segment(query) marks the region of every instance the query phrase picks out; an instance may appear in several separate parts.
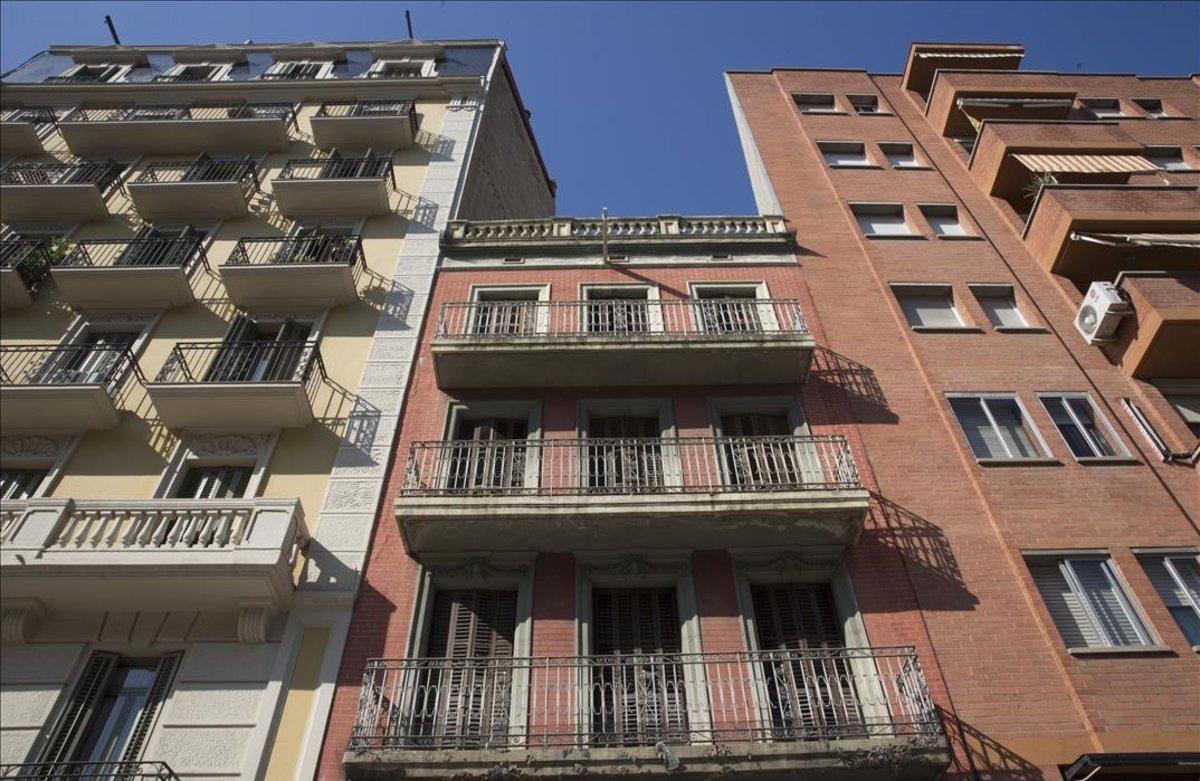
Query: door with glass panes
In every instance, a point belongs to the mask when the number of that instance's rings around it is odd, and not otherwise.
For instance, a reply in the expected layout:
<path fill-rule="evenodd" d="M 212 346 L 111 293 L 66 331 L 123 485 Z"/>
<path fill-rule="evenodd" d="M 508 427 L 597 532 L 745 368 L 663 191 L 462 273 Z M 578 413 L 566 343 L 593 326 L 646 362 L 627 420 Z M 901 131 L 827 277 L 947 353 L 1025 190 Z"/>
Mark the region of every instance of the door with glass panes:
<path fill-rule="evenodd" d="M 237 317 L 205 376 L 204 382 L 293 382 L 299 379 L 296 374 L 302 360 L 307 356 L 309 348 L 307 340 L 313 328 L 310 324 L 288 319 L 280 323 L 262 323 L 246 317 Z"/>
<path fill-rule="evenodd" d="M 489 417 L 478 419 L 464 419 L 457 422 L 453 439 L 444 451 L 446 461 L 443 465 L 447 488 L 454 491 L 489 492 L 509 492 L 526 487 L 528 448 L 528 419 Z"/>
<path fill-rule="evenodd" d="M 128 244 L 115 261 L 113 265 L 125 267 L 149 267 L 184 266 L 197 248 L 196 239 L 204 233 L 190 226 L 168 227 L 148 225 L 141 228 L 133 240 Z"/>
<path fill-rule="evenodd" d="M 722 439 L 720 447 L 725 478 L 731 486 L 746 490 L 776 490 L 795 486 L 810 479 L 814 471 L 819 472 L 814 463 L 815 455 L 790 438 L 794 430 L 785 414 L 754 414 L 725 414 L 721 418 Z"/>
<path fill-rule="evenodd" d="M 99 384 L 108 385 L 117 379 L 127 364 L 128 351 L 138 335 L 131 332 L 99 332 L 93 331 L 84 334 L 72 343 L 56 351 L 38 370 L 36 382 L 46 384 Z"/>
<path fill-rule="evenodd" d="M 665 486 L 660 421 L 654 416 L 620 415 L 588 418 L 587 439 L 599 441 L 584 444 L 584 485 L 592 492 L 637 492 L 657 489 Z"/>

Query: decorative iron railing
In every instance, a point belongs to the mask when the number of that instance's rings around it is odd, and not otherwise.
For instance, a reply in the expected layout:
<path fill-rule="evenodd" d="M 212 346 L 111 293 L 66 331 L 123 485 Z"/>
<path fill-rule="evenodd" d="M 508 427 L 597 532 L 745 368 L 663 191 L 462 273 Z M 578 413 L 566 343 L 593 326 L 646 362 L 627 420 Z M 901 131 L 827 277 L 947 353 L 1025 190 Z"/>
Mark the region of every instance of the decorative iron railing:
<path fill-rule="evenodd" d="M 772 492 L 861 488 L 857 469 L 847 442 L 843 436 L 758 436 L 754 437 L 618 438 L 480 440 L 453 440 L 411 443 L 402 496 L 582 495 L 603 494 Z"/>
<path fill-rule="evenodd" d="M 360 236 L 308 236 L 281 238 L 247 238 L 239 240 L 226 264 L 232 266 L 254 266 L 320 264 L 336 264 L 360 267 L 365 266 L 365 257 Z"/>
<path fill-rule="evenodd" d="M 0 346 L 0 384 L 13 386 L 100 385 L 106 388 L 110 395 L 114 394 L 129 370 L 141 379 L 140 368 L 128 345 L 79 344 L 44 346 Z"/>
<path fill-rule="evenodd" d="M 159 267 L 186 267 L 194 258 L 207 267 L 206 255 L 201 237 L 156 237 L 148 238 L 81 240 L 75 244 L 58 265 L 62 268 L 136 268 Z"/>
<path fill-rule="evenodd" d="M 0 123 L 28 123 L 37 125 L 44 124 L 51 124 L 57 122 L 57 112 L 53 107 L 45 106 L 24 106 L 20 107 L 8 107 L 0 109 Z"/>
<path fill-rule="evenodd" d="M 13 270 L 18 274 L 30 292 L 34 292 L 49 272 L 50 266 L 49 245 L 47 241 L 42 239 L 2 239 L 0 243 L 0 268 Z"/>
<path fill-rule="evenodd" d="M 57 75 L 49 76 L 43 79 L 43 83 L 52 84 L 108 83 L 110 81 L 111 75 L 94 72 L 85 69 L 78 72 L 67 75 Z"/>
<path fill-rule="evenodd" d="M 85 762 L 42 762 L 0 765 L 0 778 L 15 781 L 91 781 L 179 781 L 178 775 L 164 762 L 121 761 Z"/>
<path fill-rule="evenodd" d="M 320 158 L 289 159 L 285 162 L 278 179 L 291 181 L 302 180 L 363 179 L 383 179 L 390 182 L 394 190 L 396 186 L 390 158 L 384 157 L 330 157 Z"/>
<path fill-rule="evenodd" d="M 156 162 L 147 164 L 133 182 L 137 184 L 166 184 L 220 182 L 236 182 L 241 184 L 245 195 L 248 199 L 260 186 L 257 169 L 254 163 L 248 160 L 221 161 L 211 160 L 202 160 L 190 162 Z"/>
<path fill-rule="evenodd" d="M 90 106 L 78 107 L 60 119 L 62 123 L 96 123 L 119 122 L 238 120 L 253 119 L 270 119 L 281 120 L 295 127 L 296 121 L 294 106 L 288 103 L 262 103 L 231 102 L 225 103 L 171 104 L 160 105 L 146 104 L 135 106 Z"/>
<path fill-rule="evenodd" d="M 239 383 L 298 383 L 306 385 L 325 378 L 325 371 L 320 353 L 315 343 L 306 341 L 261 342 L 257 341 L 228 341 L 224 342 L 198 342 L 180 343 L 175 346 L 155 379 L 156 383 L 216 384 Z"/>
<path fill-rule="evenodd" d="M 756 741 L 831 741 L 880 737 L 940 736 L 940 723 L 914 649 L 908 647 L 751 651 L 734 653 L 601 655 L 580 657 L 371 660 L 366 664 L 350 750 L 420 750 L 579 747 L 629 747 L 668 744 Z"/>
<path fill-rule="evenodd" d="M 59 163 L 13 163 L 0 170 L 0 184 L 11 185 L 94 185 L 103 193 L 118 180 L 123 169 L 123 164 L 112 161 L 102 162 Z"/>
<path fill-rule="evenodd" d="M 380 100 L 344 101 L 328 101 L 321 104 L 314 116 L 335 118 L 346 117 L 414 116 L 414 105 L 412 101 Z"/>
<path fill-rule="evenodd" d="M 807 334 L 807 327 L 799 302 L 789 299 L 683 299 L 661 300 L 611 298 L 580 301 L 491 301 L 446 303 L 442 306 L 434 339 L 464 339 L 485 341 L 515 339 L 545 339 L 591 337 L 673 338 L 683 336 L 718 339 L 752 335 L 772 336 Z"/>

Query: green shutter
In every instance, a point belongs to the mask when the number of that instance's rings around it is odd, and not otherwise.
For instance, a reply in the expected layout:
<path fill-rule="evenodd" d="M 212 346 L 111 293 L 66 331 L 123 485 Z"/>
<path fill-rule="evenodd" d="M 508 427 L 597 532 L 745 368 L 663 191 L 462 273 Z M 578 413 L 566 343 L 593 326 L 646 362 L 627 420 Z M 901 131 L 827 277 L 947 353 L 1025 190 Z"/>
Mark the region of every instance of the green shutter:
<path fill-rule="evenodd" d="M 38 760 L 42 762 L 61 762 L 70 761 L 94 714 L 97 705 L 105 693 L 109 681 L 119 661 L 118 655 L 105 652 L 94 652 L 88 661 L 69 699 L 58 714 L 46 745 Z"/>

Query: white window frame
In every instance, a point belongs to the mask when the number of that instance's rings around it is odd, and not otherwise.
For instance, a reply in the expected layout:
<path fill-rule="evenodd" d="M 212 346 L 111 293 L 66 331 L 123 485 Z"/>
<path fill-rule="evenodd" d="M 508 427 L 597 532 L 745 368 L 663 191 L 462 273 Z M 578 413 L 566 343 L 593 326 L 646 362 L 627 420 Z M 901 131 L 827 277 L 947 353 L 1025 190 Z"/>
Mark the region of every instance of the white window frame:
<path fill-rule="evenodd" d="M 1021 325 L 1012 326 L 998 325 L 992 322 L 991 317 L 987 317 L 988 322 L 996 332 L 1045 331 L 1042 328 L 1031 323 L 1016 295 L 1015 286 L 1009 283 L 968 283 L 967 286 L 986 315 L 987 311 L 983 304 L 983 299 L 1005 297 L 1011 300 L 1013 305 L 1013 310 L 1021 321 Z"/>
<path fill-rule="evenodd" d="M 1070 447 L 1055 423 L 1047 406 L 1048 400 L 1053 398 L 1084 400 L 1090 407 L 1095 421 L 1108 438 L 1109 443 L 1116 452 L 1110 456 L 1097 455 L 1093 456 L 1076 456 L 1072 451 L 1071 455 L 1079 462 L 1118 461 L 1131 459 L 1130 453 L 1124 442 L 1117 434 L 1111 423 L 1103 413 L 1089 394 L 1085 392 L 1062 392 L 1044 391 L 1035 394 L 1041 403 L 1052 426 L 1070 452 Z M 1093 450 L 1099 453 L 1099 449 L 1070 405 L 1063 405 L 1073 423 Z"/>
<path fill-rule="evenodd" d="M 648 304 L 647 319 L 650 333 L 662 333 L 665 328 L 665 320 L 663 306 L 652 302 L 661 302 L 659 286 L 654 284 L 636 283 L 579 283 L 579 300 L 584 301 L 590 300 L 589 294 L 595 292 L 630 290 L 645 290 Z"/>
<path fill-rule="evenodd" d="M 893 170 L 928 170 L 930 167 L 922 162 L 920 158 L 917 154 L 915 143 L 903 141 L 881 141 L 876 144 Z M 888 151 L 888 147 L 907 147 L 908 151 L 911 156 L 913 161 L 911 165 L 905 164 L 898 165 L 892 158 L 893 153 Z"/>
<path fill-rule="evenodd" d="M 333 78 L 333 72 L 335 64 L 333 60 L 284 60 L 273 63 L 263 74 L 264 76 L 281 74 L 286 72 L 291 68 L 307 65 L 319 65 L 321 66 L 315 78 L 317 80 Z"/>
<path fill-rule="evenodd" d="M 934 236 L 939 239 L 946 240 L 958 240 L 979 238 L 978 234 L 971 231 L 968 225 L 963 219 L 958 205 L 953 203 L 918 203 L 917 208 Z M 940 215 L 946 216 L 952 215 L 954 223 L 962 233 L 951 233 L 943 232 L 929 217 Z"/>
<path fill-rule="evenodd" d="M 953 287 L 950 283 L 897 282 L 889 283 L 889 287 L 898 304 L 907 323 L 912 330 L 918 332 L 936 332 L 969 330 L 974 331 L 978 330 L 965 319 L 956 302 Z M 942 294 L 949 305 L 949 309 L 959 323 L 956 325 L 944 326 L 915 324 L 909 321 L 901 299 L 906 295 L 931 297 Z"/>
<path fill-rule="evenodd" d="M 472 304 L 484 303 L 490 300 L 500 300 L 486 297 L 492 294 L 498 295 L 536 292 L 536 298 L 529 300 L 547 304 L 537 308 L 537 320 L 535 333 L 548 333 L 552 308 L 549 304 L 552 287 L 548 284 L 494 285 L 486 284 L 470 286 L 468 301 Z"/>
<path fill-rule="evenodd" d="M 97 83 L 119 83 L 125 81 L 129 72 L 132 70 L 133 65 L 121 65 L 114 63 L 79 63 L 71 66 L 59 74 L 60 77 L 67 77 L 75 75 L 85 68 L 108 67 L 114 67 L 118 69 L 111 77 Z"/>
<path fill-rule="evenodd" d="M 753 298 L 760 301 L 771 301 L 771 295 L 766 281 L 754 281 L 743 280 L 726 282 L 717 281 L 689 282 L 689 295 L 693 302 L 701 300 L 698 293 L 708 290 L 753 290 L 754 294 Z M 773 304 L 763 303 L 756 306 L 763 332 L 778 332 L 780 327 Z"/>
<path fill-rule="evenodd" d="M 1010 392 L 950 392 L 945 394 L 951 417 L 955 420 L 967 448 L 978 463 L 988 464 L 1031 463 L 1042 463 L 1054 461 L 1039 428 L 1020 398 L 1018 394 Z M 1014 401 L 1020 410 L 1023 422 L 1032 434 L 1035 448 L 1039 451 L 1038 455 L 1029 457 L 1012 455 L 1002 437 L 998 436 L 999 428 L 991 411 L 986 403 L 980 405 L 1006 453 L 1006 457 L 989 457 L 975 455 L 967 433 L 953 408 L 948 400 L 960 398 L 982 401 L 994 399 L 999 400 Z"/>
<path fill-rule="evenodd" d="M 891 116 L 892 112 L 887 109 L 881 96 L 875 93 L 846 93 L 845 98 L 856 116 Z M 856 98 L 870 98 L 874 99 L 874 110 L 870 111 L 864 111 L 860 110 L 860 106 L 855 101 Z"/>
<path fill-rule="evenodd" d="M 849 206 L 856 223 L 863 236 L 870 239 L 899 239 L 924 238 L 921 234 L 913 230 L 913 226 L 903 203 L 894 202 L 849 202 Z M 871 232 L 866 230 L 861 217 L 870 214 L 894 214 L 895 210 L 899 210 L 899 215 L 906 232 L 888 233 Z"/>
<path fill-rule="evenodd" d="M 847 113 L 839 108 L 837 98 L 834 93 L 822 92 L 802 93 L 796 92 L 792 94 L 792 100 L 797 109 L 803 114 L 843 115 Z M 805 106 L 801 104 L 799 98 L 818 97 L 824 98 L 829 97 L 830 103 L 828 108 L 822 107 Z"/>
<path fill-rule="evenodd" d="M 519 399 L 501 401 L 477 400 L 452 402 L 447 405 L 444 428 L 441 442 L 446 443 L 454 441 L 454 435 L 461 421 L 484 417 L 525 417 L 527 428 L 525 440 L 530 443 L 528 448 L 536 457 L 526 458 L 523 488 L 537 488 L 540 484 L 540 470 L 543 454 L 541 443 L 543 438 L 541 401 L 535 400 Z M 448 475 L 443 471 L 436 477 L 439 488 L 448 484 Z"/>
<path fill-rule="evenodd" d="M 227 81 L 230 80 L 230 74 L 233 66 L 231 63 L 205 62 L 175 63 L 160 74 L 166 77 L 171 77 L 179 75 L 185 72 L 187 68 L 200 67 L 208 67 L 217 69 L 210 78 L 204 81 L 209 82 Z"/>
<path fill-rule="evenodd" d="M 871 169 L 878 169 L 882 167 L 875 163 L 868 152 L 866 143 L 861 141 L 839 140 L 823 140 L 817 142 L 818 148 L 828 168 Z M 861 154 L 861 161 L 841 162 L 835 162 L 829 159 L 829 154 L 850 154 L 845 151 L 846 147 L 856 148 Z M 834 147 L 841 147 L 844 149 L 838 149 Z"/>
<path fill-rule="evenodd" d="M 249 500 L 260 496 L 269 463 L 277 446 L 280 432 L 276 431 L 256 434 L 242 431 L 194 433 L 189 431 L 178 440 L 152 496 L 157 499 L 174 498 L 189 470 L 195 467 L 248 466 L 253 469 L 242 499 Z M 254 453 L 210 455 L 200 443 L 217 440 L 226 437 L 250 440 L 254 446 Z"/>
<path fill-rule="evenodd" d="M 1095 119 L 1103 121 L 1113 119 L 1124 118 L 1128 116 L 1122 107 L 1120 99 L 1115 97 L 1094 97 L 1088 97 L 1080 98 L 1080 103 L 1081 107 L 1090 112 Z M 1098 109 L 1096 104 L 1112 102 L 1116 104 L 1114 109 L 1102 108 Z M 1116 113 L 1108 113 L 1114 111 Z"/>
<path fill-rule="evenodd" d="M 1057 561 L 1061 573 L 1069 588 L 1073 592 L 1097 635 L 1103 637 L 1110 644 L 1099 646 L 1066 647 L 1069 653 L 1092 652 L 1118 652 L 1156 647 L 1159 642 L 1146 618 L 1133 599 L 1127 585 L 1108 552 L 1092 553 L 1088 552 L 1064 553 L 1029 552 L 1022 555 L 1027 563 L 1036 559 L 1049 559 Z M 1113 644 L 1096 615 L 1071 565 L 1071 561 L 1101 561 L 1102 570 L 1121 606 L 1125 611 L 1136 634 L 1141 642 L 1137 644 L 1125 645 Z M 1039 593 L 1043 609 L 1049 615 L 1049 607 Z M 1059 631 L 1052 617 L 1051 624 Z M 1035 583 L 1034 590 L 1038 590 Z"/>
<path fill-rule="evenodd" d="M 1174 145 L 1148 145 L 1144 147 L 1143 154 L 1158 170 L 1169 172 L 1192 171 L 1196 170 L 1188 162 L 1184 156 L 1183 147 Z M 1158 160 L 1168 156 L 1177 157 L 1179 161 L 1178 165 L 1160 165 Z"/>
<path fill-rule="evenodd" d="M 428 58 L 385 58 L 374 60 L 369 68 L 358 78 L 370 78 L 375 74 L 382 74 L 390 65 L 409 66 L 419 65 L 420 74 L 418 78 L 432 78 L 437 76 L 436 63 L 434 59 Z"/>
<path fill-rule="evenodd" d="M 54 453 L 37 452 L 26 455 L 15 455 L 3 457 L 0 461 L 0 466 L 9 469 L 43 469 L 47 472 L 33 492 L 31 498 L 36 498 L 48 496 L 60 479 L 66 464 L 74 453 L 84 436 L 82 432 L 77 434 L 61 436 L 57 435 L 13 436 L 3 438 L 13 444 L 11 450 L 19 453 L 22 440 L 34 440 L 43 452 L 47 442 L 53 445 Z"/>

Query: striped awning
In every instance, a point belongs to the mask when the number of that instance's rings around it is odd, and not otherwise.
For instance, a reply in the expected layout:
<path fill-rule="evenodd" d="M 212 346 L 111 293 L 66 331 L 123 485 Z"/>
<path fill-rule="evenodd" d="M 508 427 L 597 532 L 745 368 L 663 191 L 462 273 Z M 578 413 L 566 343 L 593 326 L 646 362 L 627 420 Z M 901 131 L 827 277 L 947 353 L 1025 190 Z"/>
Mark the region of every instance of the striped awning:
<path fill-rule="evenodd" d="M 1159 169 L 1142 155 L 1116 154 L 1109 155 L 1091 154 L 1040 154 L 1014 153 L 1013 155 L 1023 166 L 1036 173 L 1135 173 L 1154 172 Z"/>
<path fill-rule="evenodd" d="M 1070 239 L 1077 241 L 1083 241 L 1114 246 L 1159 246 L 1189 248 L 1200 248 L 1200 233 L 1111 233 L 1071 232 Z"/>
<path fill-rule="evenodd" d="M 973 59 L 993 59 L 1019 57 L 1024 57 L 1023 52 L 968 52 L 946 51 L 919 51 L 915 54 L 918 58 Z"/>
<path fill-rule="evenodd" d="M 965 97 L 957 99 L 957 106 L 962 107 L 980 107 L 1003 106 L 1026 107 L 1061 107 L 1070 108 L 1073 104 L 1073 98 L 1034 98 L 1012 97 Z"/>

